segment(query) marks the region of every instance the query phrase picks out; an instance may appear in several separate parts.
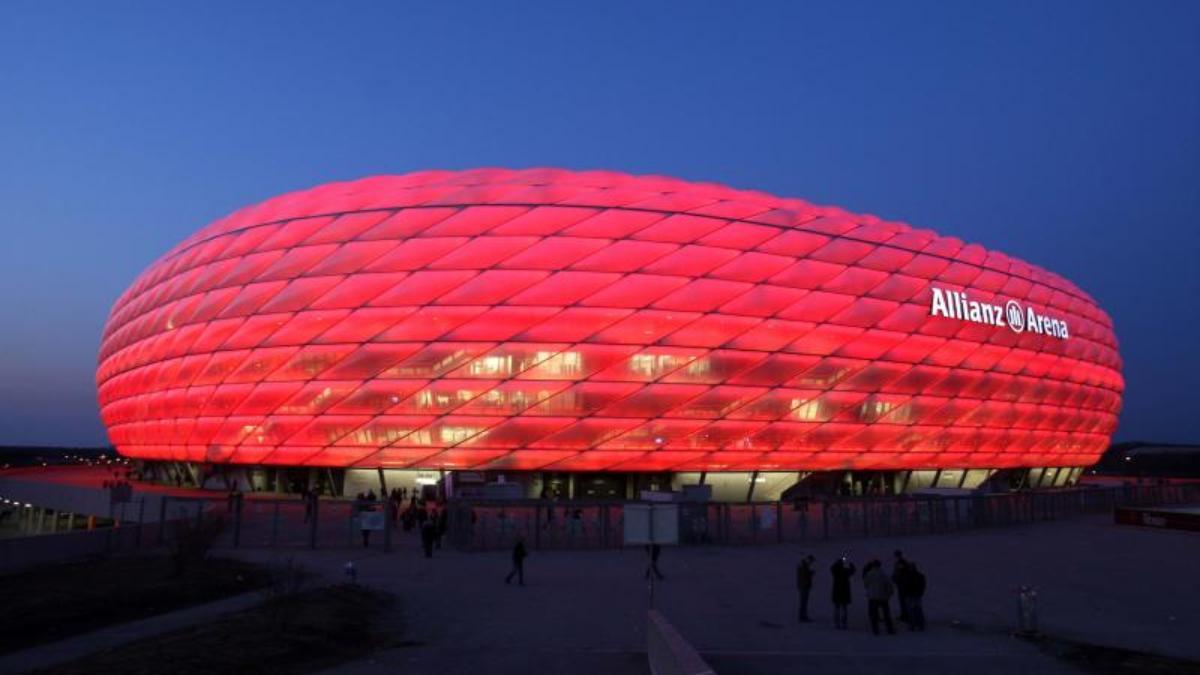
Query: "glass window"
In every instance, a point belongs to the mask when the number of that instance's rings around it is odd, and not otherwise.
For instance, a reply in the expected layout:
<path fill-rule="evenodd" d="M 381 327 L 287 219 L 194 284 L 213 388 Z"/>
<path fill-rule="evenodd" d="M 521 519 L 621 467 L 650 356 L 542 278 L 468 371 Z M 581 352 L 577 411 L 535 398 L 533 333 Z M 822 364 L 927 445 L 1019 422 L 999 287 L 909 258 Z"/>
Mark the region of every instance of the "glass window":
<path fill-rule="evenodd" d="M 960 485 L 964 476 L 964 471 L 960 469 L 943 469 L 940 474 L 936 487 L 941 488 L 958 488 Z"/>
<path fill-rule="evenodd" d="M 920 470 L 916 471 L 912 471 L 908 482 L 907 489 L 909 492 L 932 487 L 937 472 L 930 470 Z"/>
<path fill-rule="evenodd" d="M 986 481 L 994 471 L 986 469 L 971 469 L 966 472 L 966 476 L 962 486 L 967 489 L 976 489 Z"/>

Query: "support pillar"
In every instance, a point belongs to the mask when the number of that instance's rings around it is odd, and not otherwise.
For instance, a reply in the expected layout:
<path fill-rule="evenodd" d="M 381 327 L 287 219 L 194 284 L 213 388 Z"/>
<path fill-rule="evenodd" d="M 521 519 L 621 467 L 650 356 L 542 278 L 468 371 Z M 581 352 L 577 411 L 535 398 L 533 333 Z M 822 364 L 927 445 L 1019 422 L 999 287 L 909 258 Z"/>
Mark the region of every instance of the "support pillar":
<path fill-rule="evenodd" d="M 751 475 L 747 491 L 746 502 L 750 502 L 752 501 L 757 479 L 759 473 L 756 469 Z"/>

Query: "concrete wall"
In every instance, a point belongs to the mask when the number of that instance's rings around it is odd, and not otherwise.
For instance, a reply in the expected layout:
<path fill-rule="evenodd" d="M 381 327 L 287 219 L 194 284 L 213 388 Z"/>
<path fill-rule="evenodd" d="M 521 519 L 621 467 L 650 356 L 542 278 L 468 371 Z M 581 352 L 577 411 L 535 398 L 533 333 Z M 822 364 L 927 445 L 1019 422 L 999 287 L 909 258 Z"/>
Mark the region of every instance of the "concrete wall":
<path fill-rule="evenodd" d="M 48 563 L 83 559 L 119 551 L 129 551 L 152 545 L 157 535 L 158 526 L 132 525 L 126 527 L 79 531 L 4 539 L 0 540 L 0 574 L 14 572 Z"/>

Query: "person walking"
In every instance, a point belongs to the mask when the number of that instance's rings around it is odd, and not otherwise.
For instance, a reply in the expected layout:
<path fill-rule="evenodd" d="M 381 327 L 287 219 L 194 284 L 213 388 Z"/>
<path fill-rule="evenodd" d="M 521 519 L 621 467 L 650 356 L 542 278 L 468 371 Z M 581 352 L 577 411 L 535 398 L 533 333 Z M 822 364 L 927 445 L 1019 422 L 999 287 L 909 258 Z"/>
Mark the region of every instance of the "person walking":
<path fill-rule="evenodd" d="M 512 552 L 512 569 L 505 579 L 505 585 L 510 584 L 515 575 L 518 579 L 519 585 L 524 586 L 523 567 L 524 559 L 528 556 L 524 543 L 523 537 L 519 537 L 514 546 Z"/>
<path fill-rule="evenodd" d="M 868 607 L 869 619 L 872 631 L 875 635 L 879 635 L 879 625 L 881 617 L 885 624 L 888 634 L 894 634 L 895 630 L 890 611 L 890 598 L 895 590 L 891 581 L 883 570 L 881 561 L 875 560 L 868 564 L 864 572 L 863 579 L 868 601 Z"/>
<path fill-rule="evenodd" d="M 907 615 L 909 619 L 909 630 L 925 631 L 925 617 L 923 609 L 923 598 L 926 588 L 926 577 L 915 564 L 911 562 L 907 564 L 906 577 L 908 589 L 905 599 L 907 606 Z"/>
<path fill-rule="evenodd" d="M 856 570 L 854 564 L 848 561 L 848 556 L 844 553 L 830 568 L 833 579 L 832 588 L 832 600 L 834 607 L 834 613 L 835 629 L 848 629 L 848 607 L 851 602 L 851 580 Z"/>
<path fill-rule="evenodd" d="M 370 543 L 371 527 L 371 515 L 375 510 L 373 502 L 363 499 L 358 502 L 358 516 L 363 548 L 368 548 Z"/>
<path fill-rule="evenodd" d="M 658 544 L 652 544 L 646 547 L 650 562 L 645 573 L 645 578 L 649 579 L 652 573 L 658 580 L 665 580 L 665 576 L 661 572 L 658 567 L 658 560 L 661 553 L 661 546 Z"/>
<path fill-rule="evenodd" d="M 798 622 L 810 622 L 811 619 L 808 614 L 808 603 L 814 577 L 813 564 L 816 560 L 811 554 L 802 558 L 800 562 L 797 566 L 796 575 L 796 581 L 799 599 Z"/>

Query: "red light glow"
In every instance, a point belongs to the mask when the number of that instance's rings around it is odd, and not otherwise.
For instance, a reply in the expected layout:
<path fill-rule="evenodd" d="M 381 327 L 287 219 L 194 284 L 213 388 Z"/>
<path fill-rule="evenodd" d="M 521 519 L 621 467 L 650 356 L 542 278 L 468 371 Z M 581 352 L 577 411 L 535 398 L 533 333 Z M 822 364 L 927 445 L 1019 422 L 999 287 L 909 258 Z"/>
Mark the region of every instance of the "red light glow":
<path fill-rule="evenodd" d="M 245 464 L 523 470 L 689 471 L 955 468 L 1088 465 L 1100 457 L 1116 425 L 1124 382 L 1111 320 L 1086 293 L 1057 275 L 980 246 L 869 216 L 714 185 L 604 172 L 484 169 L 464 172 L 433 171 L 336 183 L 277 197 L 212 223 L 153 263 L 116 302 L 104 331 L 97 377 L 102 415 L 112 441 L 126 457 Z M 931 313 L 934 287 L 1000 306 L 1011 300 L 1070 326 L 1069 338 Z"/>

